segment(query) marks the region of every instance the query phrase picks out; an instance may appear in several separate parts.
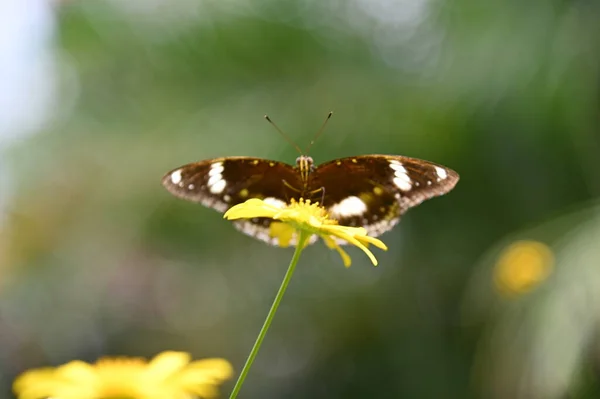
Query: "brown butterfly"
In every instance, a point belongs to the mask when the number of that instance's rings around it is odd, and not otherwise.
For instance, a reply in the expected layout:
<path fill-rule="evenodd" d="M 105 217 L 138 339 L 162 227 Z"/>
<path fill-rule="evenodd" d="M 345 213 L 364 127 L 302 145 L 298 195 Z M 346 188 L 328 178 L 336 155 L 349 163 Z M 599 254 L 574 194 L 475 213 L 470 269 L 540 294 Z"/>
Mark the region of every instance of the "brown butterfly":
<path fill-rule="evenodd" d="M 285 163 L 253 157 L 227 157 L 205 160 L 181 166 L 167 173 L 162 180 L 163 185 L 175 196 L 198 203 L 222 212 L 251 198 L 257 198 L 276 206 L 284 207 L 293 199 L 298 200 L 302 198 L 318 202 L 327 209 L 329 215 L 342 225 L 366 228 L 370 236 L 378 236 L 395 226 L 404 212 L 428 199 L 445 194 L 454 188 L 460 176 L 454 171 L 444 166 L 420 159 L 394 155 L 365 155 L 338 159 L 315 166 L 311 157 L 301 155 L 294 166 Z M 277 244 L 268 233 L 271 219 L 265 218 L 235 221 L 236 227 L 245 233 L 272 244 Z"/>

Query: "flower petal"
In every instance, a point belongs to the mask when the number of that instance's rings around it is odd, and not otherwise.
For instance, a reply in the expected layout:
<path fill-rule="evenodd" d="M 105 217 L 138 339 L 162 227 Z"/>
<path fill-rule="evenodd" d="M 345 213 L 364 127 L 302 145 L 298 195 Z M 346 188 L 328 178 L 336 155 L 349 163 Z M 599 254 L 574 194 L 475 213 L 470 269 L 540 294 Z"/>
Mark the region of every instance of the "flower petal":
<path fill-rule="evenodd" d="M 82 361 L 72 361 L 55 369 L 56 377 L 63 379 L 90 384 L 97 382 L 97 376 L 95 372 L 94 366 L 91 365 Z"/>
<path fill-rule="evenodd" d="M 152 359 L 148 365 L 145 373 L 150 377 L 162 380 L 167 378 L 185 368 L 190 360 L 190 355 L 185 352 L 166 351 L 159 354 Z"/>
<path fill-rule="evenodd" d="M 235 205 L 226 212 L 223 217 L 229 220 L 244 218 L 264 217 L 273 218 L 281 209 L 268 204 L 261 200 L 256 198 L 252 198 L 243 203 Z"/>
<path fill-rule="evenodd" d="M 220 358 L 211 358 L 191 362 L 183 373 L 186 377 L 186 381 L 200 383 L 213 382 L 221 382 L 230 378 L 233 376 L 233 368 L 227 360 Z"/>
<path fill-rule="evenodd" d="M 340 245 L 336 243 L 334 239 L 333 239 L 329 236 L 321 236 L 325 243 L 329 248 L 337 250 L 341 257 L 344 263 L 345 268 L 346 267 L 350 267 L 351 265 L 351 257 L 342 249 Z"/>
<path fill-rule="evenodd" d="M 380 240 L 376 238 L 366 235 L 362 236 L 358 236 L 356 237 L 359 241 L 364 242 L 368 244 L 372 244 L 377 247 L 387 252 L 388 248 L 381 240 Z"/>
<path fill-rule="evenodd" d="M 377 259 L 373 253 L 356 238 L 346 232 L 350 230 L 340 229 L 329 229 L 330 234 L 340 238 L 347 241 L 351 244 L 361 249 L 369 258 L 373 264 L 373 266 L 377 266 Z M 340 225 L 335 227 L 341 227 Z"/>
<path fill-rule="evenodd" d="M 44 368 L 40 369 L 36 369 L 25 372 L 16 379 L 13 384 L 13 390 L 20 399 L 38 399 L 41 397 L 46 397 L 55 391 L 57 384 L 53 379 L 55 375 L 55 369 L 51 368 Z"/>
<path fill-rule="evenodd" d="M 56 369 L 50 368 L 34 369 L 21 374 L 15 381 L 13 385 L 13 390 L 20 399 L 38 399 L 48 397 L 54 397 L 63 399 L 94 399 L 96 384 L 88 378 L 82 374 L 84 378 L 82 382 L 68 379 L 74 375 L 65 377 L 60 375 L 57 371 L 65 368 L 66 365 Z M 67 365 L 69 365 L 77 362 L 72 362 Z"/>
<path fill-rule="evenodd" d="M 195 394 L 196 396 L 204 398 L 218 397 L 218 391 L 217 386 L 226 380 L 232 377 L 233 373 L 233 369 L 230 363 L 224 359 L 216 358 L 211 359 L 206 359 L 190 363 L 188 367 L 177 376 L 177 385 L 183 388 L 186 392 Z"/>
<path fill-rule="evenodd" d="M 359 248 L 369 257 L 372 262 L 374 266 L 377 266 L 378 264 L 377 260 L 371 251 L 364 245 L 354 237 L 345 233 L 345 232 L 341 231 L 337 231 L 335 235 L 338 237 Z"/>
<path fill-rule="evenodd" d="M 293 227 L 286 223 L 278 222 L 272 222 L 270 225 L 270 229 L 269 233 L 271 237 L 277 237 L 279 246 L 284 248 L 289 246 L 294 235 L 296 231 Z"/>

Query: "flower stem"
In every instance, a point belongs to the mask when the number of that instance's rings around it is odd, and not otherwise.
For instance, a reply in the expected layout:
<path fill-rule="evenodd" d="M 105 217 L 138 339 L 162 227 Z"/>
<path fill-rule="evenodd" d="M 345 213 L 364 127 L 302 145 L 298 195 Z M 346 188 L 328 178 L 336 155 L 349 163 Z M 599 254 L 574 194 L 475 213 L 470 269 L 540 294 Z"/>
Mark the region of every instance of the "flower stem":
<path fill-rule="evenodd" d="M 311 234 L 299 229 L 299 238 L 293 256 L 286 273 L 267 316 L 255 342 L 243 368 L 237 381 L 228 399 L 235 399 L 241 389 L 245 379 L 248 374 L 273 319 L 293 274 L 301 253 L 307 240 Z"/>

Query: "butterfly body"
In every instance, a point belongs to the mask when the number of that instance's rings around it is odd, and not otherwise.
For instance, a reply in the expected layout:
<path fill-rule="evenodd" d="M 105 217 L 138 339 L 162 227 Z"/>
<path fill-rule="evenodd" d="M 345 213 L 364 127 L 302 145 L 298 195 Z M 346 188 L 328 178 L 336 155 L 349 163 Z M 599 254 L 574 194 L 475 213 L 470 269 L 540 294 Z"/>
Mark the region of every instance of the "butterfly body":
<path fill-rule="evenodd" d="M 298 157 L 295 167 L 281 162 L 249 157 L 231 157 L 217 158 L 184 165 L 167 173 L 163 179 L 163 185 L 175 196 L 205 205 L 222 213 L 231 207 L 252 198 L 258 198 L 277 207 L 284 207 L 293 199 L 309 199 L 313 202 L 319 202 L 339 224 L 366 228 L 371 236 L 377 236 L 390 229 L 398 222 L 403 213 L 427 199 L 447 193 L 455 186 L 459 179 L 458 173 L 446 167 L 419 159 L 393 155 L 365 155 L 334 160 L 315 166 L 312 159 L 306 155 Z M 271 219 L 258 218 L 234 223 L 241 231 L 273 244 L 268 232 Z"/>

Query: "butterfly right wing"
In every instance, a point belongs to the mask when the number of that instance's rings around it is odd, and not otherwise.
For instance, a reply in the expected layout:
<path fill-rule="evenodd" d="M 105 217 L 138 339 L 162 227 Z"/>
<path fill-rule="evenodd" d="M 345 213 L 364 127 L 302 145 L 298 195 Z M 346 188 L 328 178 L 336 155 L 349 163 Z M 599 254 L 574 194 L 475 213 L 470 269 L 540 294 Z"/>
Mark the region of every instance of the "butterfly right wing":
<path fill-rule="evenodd" d="M 319 165 L 312 175 L 310 190 L 319 193 L 319 188 L 324 189 L 323 202 L 330 215 L 342 225 L 366 228 L 370 236 L 378 236 L 387 231 L 397 224 L 402 214 L 426 200 L 444 194 L 453 189 L 459 179 L 458 174 L 449 168 L 429 161 L 397 155 L 366 155 L 335 160 Z"/>

